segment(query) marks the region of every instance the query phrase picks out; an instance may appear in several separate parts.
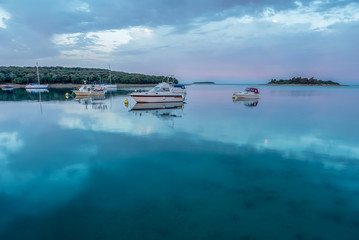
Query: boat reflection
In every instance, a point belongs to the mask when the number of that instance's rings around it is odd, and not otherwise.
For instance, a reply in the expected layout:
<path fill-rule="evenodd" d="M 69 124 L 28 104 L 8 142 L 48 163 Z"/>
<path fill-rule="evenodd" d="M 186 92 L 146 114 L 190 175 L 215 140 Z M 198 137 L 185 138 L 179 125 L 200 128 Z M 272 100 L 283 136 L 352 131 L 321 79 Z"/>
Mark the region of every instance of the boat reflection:
<path fill-rule="evenodd" d="M 151 115 L 155 116 L 165 121 L 169 121 L 169 126 L 172 127 L 174 126 L 173 118 L 178 118 L 182 117 L 183 113 L 183 109 L 184 105 L 183 102 L 169 102 L 167 103 L 137 103 L 129 110 L 132 112 L 137 116 L 142 117 L 142 116 Z"/>
<path fill-rule="evenodd" d="M 238 99 L 238 98 L 232 101 L 235 103 L 241 103 L 239 102 L 244 103 L 242 104 L 246 107 L 257 107 L 259 100 L 254 100 L 242 99 Z"/>
<path fill-rule="evenodd" d="M 91 109 L 103 111 L 107 110 L 107 104 L 105 104 L 105 97 L 103 96 L 84 97 L 82 97 L 76 96 L 74 99 L 74 101 L 79 103 L 80 104 L 85 105 L 85 108 L 89 110 L 88 106 L 91 106 Z"/>
<path fill-rule="evenodd" d="M 27 92 L 31 94 L 35 94 L 37 95 L 38 93 L 39 98 L 40 110 L 41 114 L 43 112 L 42 97 L 42 95 L 40 94 L 45 93 L 49 93 L 49 90 L 47 89 L 25 89 L 26 91 Z"/>
<path fill-rule="evenodd" d="M 41 93 L 47 93 L 50 91 L 47 89 L 26 89 L 26 92 L 34 94 Z"/>

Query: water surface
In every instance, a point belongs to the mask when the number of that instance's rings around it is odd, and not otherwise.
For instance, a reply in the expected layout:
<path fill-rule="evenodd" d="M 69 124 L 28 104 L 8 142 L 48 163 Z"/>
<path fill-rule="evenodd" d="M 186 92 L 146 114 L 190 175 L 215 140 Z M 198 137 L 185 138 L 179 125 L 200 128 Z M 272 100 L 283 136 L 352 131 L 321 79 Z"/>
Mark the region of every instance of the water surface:
<path fill-rule="evenodd" d="M 160 109 L 143 109 L 132 101 L 125 90 L 108 93 L 105 99 L 74 99 L 65 97 L 66 90 L 52 90 L 42 93 L 29 93 L 22 89 L 0 93 L 0 239 L 359 239 L 359 113 L 357 105 L 359 101 L 359 87 L 258 86 L 262 97 L 257 101 L 232 101 L 232 92 L 245 89 L 245 85 L 189 85 L 187 100 L 183 106 L 156 106 Z M 129 107 L 124 104 L 125 98 L 130 99 Z"/>

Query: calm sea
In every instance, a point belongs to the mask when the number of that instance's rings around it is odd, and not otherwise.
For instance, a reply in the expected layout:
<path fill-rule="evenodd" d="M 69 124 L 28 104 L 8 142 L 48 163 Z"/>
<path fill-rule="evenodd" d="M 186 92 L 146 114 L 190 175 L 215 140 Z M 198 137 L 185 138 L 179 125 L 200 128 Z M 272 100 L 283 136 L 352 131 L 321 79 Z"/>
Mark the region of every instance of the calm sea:
<path fill-rule="evenodd" d="M 30 93 L 22 89 L 6 92 L 0 90 L 0 240 L 39 240 L 92 239 L 96 240 L 117 239 L 248 239 L 359 239 L 359 87 L 258 86 L 262 97 L 257 101 L 232 101 L 233 92 L 243 90 L 246 85 L 193 85 L 187 87 L 188 94 L 185 105 L 136 105 L 125 90 L 107 93 L 105 99 L 74 99 L 65 97 L 66 89 L 39 93 Z M 126 98 L 130 99 L 128 107 L 123 103 Z"/>

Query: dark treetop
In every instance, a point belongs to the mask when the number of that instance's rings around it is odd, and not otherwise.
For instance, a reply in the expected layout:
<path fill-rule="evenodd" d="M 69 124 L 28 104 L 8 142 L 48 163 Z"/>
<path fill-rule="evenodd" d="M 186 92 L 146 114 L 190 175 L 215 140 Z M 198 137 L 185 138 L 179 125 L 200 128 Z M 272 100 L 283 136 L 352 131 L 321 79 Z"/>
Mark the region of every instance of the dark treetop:
<path fill-rule="evenodd" d="M 304 85 L 340 85 L 339 83 L 331 81 L 328 81 L 318 80 L 312 77 L 313 78 L 307 79 L 309 78 L 293 77 L 292 79 L 286 80 L 279 80 L 273 79 L 268 83 L 266 84 L 273 85 L 282 85 L 287 84 Z"/>
<path fill-rule="evenodd" d="M 68 84 L 66 83 L 81 84 L 83 81 L 105 83 L 110 81 L 109 76 L 109 70 L 105 69 L 89 68 L 84 68 L 76 67 L 72 68 L 58 66 L 54 67 L 39 67 L 40 83 L 47 83 L 51 84 L 56 83 Z M 0 83 L 4 83 L 25 84 L 33 82 L 37 82 L 36 67 L 4 67 L 0 66 Z M 111 71 L 111 75 L 112 83 L 127 84 L 152 84 L 159 83 L 165 80 L 165 79 L 175 83 L 179 83 L 176 79 L 172 77 L 167 78 L 163 76 L 155 76 L 133 73 L 128 73 L 115 71 Z"/>

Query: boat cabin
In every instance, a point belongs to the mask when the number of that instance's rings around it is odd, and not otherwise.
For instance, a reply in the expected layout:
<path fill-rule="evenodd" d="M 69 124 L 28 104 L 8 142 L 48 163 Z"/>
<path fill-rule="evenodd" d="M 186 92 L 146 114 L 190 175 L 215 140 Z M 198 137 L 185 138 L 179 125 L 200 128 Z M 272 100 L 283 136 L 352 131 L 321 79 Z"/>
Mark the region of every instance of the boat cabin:
<path fill-rule="evenodd" d="M 149 91 L 150 92 L 168 92 L 170 91 L 170 87 L 169 84 L 164 82 L 165 83 L 161 83 L 159 84 Z"/>
<path fill-rule="evenodd" d="M 245 91 L 248 92 L 253 92 L 255 94 L 259 94 L 259 92 L 257 88 L 246 88 Z"/>

